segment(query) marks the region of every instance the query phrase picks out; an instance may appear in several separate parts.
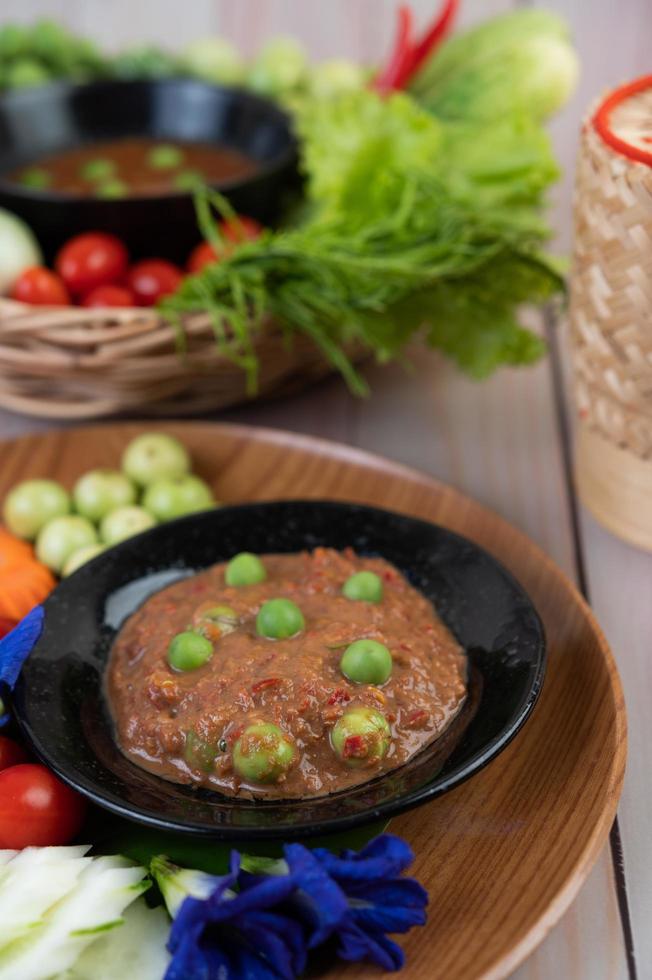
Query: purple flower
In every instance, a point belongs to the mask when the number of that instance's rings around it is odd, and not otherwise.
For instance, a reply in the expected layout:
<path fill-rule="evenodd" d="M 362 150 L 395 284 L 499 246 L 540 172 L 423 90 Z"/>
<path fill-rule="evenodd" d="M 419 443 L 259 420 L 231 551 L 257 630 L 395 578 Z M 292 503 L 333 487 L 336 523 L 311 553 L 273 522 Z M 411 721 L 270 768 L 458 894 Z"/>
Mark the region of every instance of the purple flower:
<path fill-rule="evenodd" d="M 11 690 L 15 685 L 24 662 L 41 635 L 43 627 L 44 614 L 43 607 L 38 605 L 9 633 L 0 642 L 0 687 L 5 686 Z M 0 700 L 0 728 L 9 721 L 9 715 L 5 713 L 4 707 Z"/>
<path fill-rule="evenodd" d="M 414 859 L 408 844 L 393 835 L 380 835 L 360 852 L 346 851 L 338 857 L 323 849 L 311 850 L 297 843 L 284 846 L 284 861 L 231 854 L 230 872 L 222 878 L 177 868 L 164 858 L 155 858 L 151 867 L 173 919 L 168 948 L 173 958 L 164 980 L 293 980 L 305 967 L 308 951 L 334 938 L 338 955 L 347 960 L 369 959 L 385 970 L 398 970 L 404 964 L 404 953 L 387 933 L 402 933 L 425 922 L 426 892 L 416 881 L 401 876 Z"/>
<path fill-rule="evenodd" d="M 229 873 L 219 878 L 197 872 L 184 872 L 162 859 L 154 859 L 152 869 L 172 913 L 177 909 L 167 947 L 173 957 L 164 980 L 292 980 L 303 971 L 306 960 L 306 943 L 302 924 L 284 913 L 280 908 L 295 888 L 292 878 L 288 875 L 263 877 L 245 891 L 236 892 L 240 870 L 240 856 L 232 851 Z M 170 891 L 184 887 L 187 896 L 179 905 L 177 900 L 169 901 Z"/>
<path fill-rule="evenodd" d="M 347 850 L 339 857 L 324 849 L 309 850 L 300 844 L 285 845 L 284 852 L 290 875 L 297 883 L 299 890 L 294 900 L 309 930 L 309 948 L 313 948 L 332 936 L 336 938 L 338 955 L 345 960 L 357 961 L 368 958 L 387 971 L 399 970 L 404 963 L 404 951 L 386 934 L 407 932 L 412 926 L 425 924 L 428 894 L 417 881 L 400 876 L 413 861 L 413 853 L 407 844 L 398 837 L 388 834 L 377 837 L 358 853 Z"/>

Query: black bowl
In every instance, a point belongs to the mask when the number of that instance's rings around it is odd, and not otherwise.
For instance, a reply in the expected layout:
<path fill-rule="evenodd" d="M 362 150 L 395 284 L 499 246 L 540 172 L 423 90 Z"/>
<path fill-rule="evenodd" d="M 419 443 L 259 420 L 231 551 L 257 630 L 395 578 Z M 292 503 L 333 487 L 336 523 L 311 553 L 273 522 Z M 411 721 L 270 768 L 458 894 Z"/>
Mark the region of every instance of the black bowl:
<path fill-rule="evenodd" d="M 84 144 L 130 136 L 224 144 L 239 150 L 258 161 L 261 168 L 252 176 L 217 185 L 237 211 L 273 225 L 282 205 L 285 191 L 296 181 L 296 145 L 287 116 L 273 103 L 244 90 L 224 88 L 189 79 L 131 82 L 111 81 L 82 85 L 57 84 L 14 92 L 0 97 L 0 205 L 21 216 L 31 226 L 50 261 L 57 248 L 72 235 L 87 230 L 102 230 L 122 237 L 136 258 L 155 254 L 181 262 L 200 238 L 190 193 L 106 200 L 34 190 L 15 183 L 1 176 L 26 164 L 35 163 L 45 155 Z"/>
<path fill-rule="evenodd" d="M 528 596 L 496 560 L 472 542 L 438 526 L 387 511 L 346 503 L 305 501 L 251 504 L 214 510 L 161 526 L 107 551 L 61 583 L 46 602 L 44 632 L 25 665 L 12 699 L 21 728 L 38 756 L 62 778 L 98 804 L 122 816 L 157 828 L 206 837 L 256 840 L 330 834 L 389 816 L 433 799 L 474 774 L 505 748 L 532 710 L 542 685 L 545 666 L 545 643 L 542 624 Z M 234 799 L 215 792 L 170 783 L 133 765 L 116 747 L 103 695 L 103 673 L 111 644 L 121 623 L 149 594 L 173 580 L 245 550 L 257 552 L 294 552 L 323 545 L 341 549 L 349 545 L 362 555 L 380 555 L 396 565 L 431 601 L 469 654 L 471 696 L 450 730 L 403 766 L 361 785 L 325 797 L 287 801 Z"/>

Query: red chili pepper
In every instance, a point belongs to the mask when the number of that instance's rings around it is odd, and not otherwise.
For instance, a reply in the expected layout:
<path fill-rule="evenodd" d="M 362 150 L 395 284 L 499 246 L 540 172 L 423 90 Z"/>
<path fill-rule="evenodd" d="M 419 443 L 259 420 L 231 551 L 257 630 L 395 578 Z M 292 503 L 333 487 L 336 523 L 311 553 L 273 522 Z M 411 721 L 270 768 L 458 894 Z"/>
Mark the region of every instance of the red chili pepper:
<path fill-rule="evenodd" d="M 252 694 L 256 694 L 263 690 L 280 685 L 282 683 L 282 679 L 277 677 L 270 677 L 262 680 L 254 684 L 251 689 Z"/>
<path fill-rule="evenodd" d="M 342 688 L 337 688 L 331 694 L 326 703 L 329 705 L 339 704 L 347 702 L 351 700 L 351 696 L 347 690 Z"/>
<path fill-rule="evenodd" d="M 427 711 L 423 709 L 418 709 L 411 712 L 406 719 L 406 726 L 411 727 L 418 727 L 428 720 L 429 716 Z"/>
<path fill-rule="evenodd" d="M 398 23 L 396 37 L 390 58 L 385 68 L 379 72 L 372 84 L 373 88 L 381 94 L 385 95 L 392 91 L 405 88 L 424 62 L 450 31 L 459 6 L 459 0 L 445 0 L 442 7 L 419 41 L 412 42 L 413 17 L 411 9 L 403 4 L 398 11 Z"/>
<path fill-rule="evenodd" d="M 376 76 L 372 83 L 372 87 L 381 94 L 386 94 L 398 87 L 397 81 L 403 70 L 403 66 L 410 57 L 411 49 L 411 39 L 413 23 L 413 15 L 409 6 L 401 5 L 398 10 L 398 17 L 397 30 L 393 49 L 386 67 Z"/>
<path fill-rule="evenodd" d="M 648 75 L 620 87 L 604 100 L 594 115 L 592 122 L 595 129 L 608 146 L 630 159 L 652 166 L 652 153 L 629 143 L 615 134 L 612 129 L 610 119 L 612 111 L 622 102 L 628 98 L 652 87 L 652 75 Z"/>
<path fill-rule="evenodd" d="M 442 8 L 421 39 L 412 47 L 410 60 L 404 65 L 403 71 L 397 83 L 397 88 L 405 88 L 409 82 L 432 52 L 442 41 L 451 28 L 459 7 L 459 0 L 445 0 Z"/>
<path fill-rule="evenodd" d="M 342 758 L 364 758 L 367 753 L 367 748 L 363 736 L 359 735 L 351 735 L 346 738 L 344 742 L 342 753 Z"/>

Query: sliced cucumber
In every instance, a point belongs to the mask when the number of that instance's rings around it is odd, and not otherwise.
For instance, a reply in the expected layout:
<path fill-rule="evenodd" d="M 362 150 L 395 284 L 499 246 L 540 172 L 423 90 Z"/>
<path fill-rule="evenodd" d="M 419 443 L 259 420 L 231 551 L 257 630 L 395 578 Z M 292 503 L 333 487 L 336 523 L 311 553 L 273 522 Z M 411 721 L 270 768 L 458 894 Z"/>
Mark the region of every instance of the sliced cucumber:
<path fill-rule="evenodd" d="M 95 859 L 82 870 L 73 889 L 59 901 L 30 929 L 29 934 L 15 940 L 0 950 L 0 980 L 45 980 L 71 968 L 84 950 L 103 932 L 122 923 L 121 913 L 149 886 L 144 879 L 146 872 L 142 867 L 135 867 L 125 859 L 118 857 L 102 857 Z"/>
<path fill-rule="evenodd" d="M 74 888 L 83 870 L 90 864 L 92 859 L 83 856 L 90 847 L 48 848 L 36 848 L 30 847 L 17 854 L 0 869 L 0 949 L 16 940 L 40 923 L 43 915 Z"/>
<path fill-rule="evenodd" d="M 166 949 L 170 926 L 169 917 L 162 907 L 149 909 L 144 900 L 137 900 L 125 912 L 123 925 L 98 938 L 85 950 L 71 969 L 58 976 L 55 980 L 126 980 L 133 977 L 139 980 L 161 980 L 165 973 L 171 957 Z"/>

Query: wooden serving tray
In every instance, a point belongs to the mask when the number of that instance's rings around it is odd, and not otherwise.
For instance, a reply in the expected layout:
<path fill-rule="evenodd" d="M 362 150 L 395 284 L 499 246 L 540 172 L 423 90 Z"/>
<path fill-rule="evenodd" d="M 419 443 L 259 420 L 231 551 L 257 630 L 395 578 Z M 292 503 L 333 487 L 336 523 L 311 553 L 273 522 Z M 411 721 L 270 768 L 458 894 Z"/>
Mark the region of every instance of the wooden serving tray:
<path fill-rule="evenodd" d="M 406 936 L 407 965 L 402 975 L 413 980 L 474 980 L 506 977 L 523 961 L 564 913 L 587 876 L 607 838 L 622 785 L 626 754 L 626 717 L 620 681 L 609 648 L 589 608 L 572 585 L 543 552 L 513 526 L 456 491 L 410 469 L 341 445 L 269 430 L 208 423 L 171 423 L 157 425 L 182 439 L 192 452 L 197 471 L 212 483 L 217 497 L 224 502 L 305 497 L 334 498 L 374 504 L 432 520 L 470 537 L 498 557 L 528 590 L 544 621 L 549 645 L 549 666 L 543 693 L 530 721 L 503 754 L 469 782 L 432 803 L 393 820 L 391 829 L 408 840 L 417 854 L 414 873 L 430 892 L 429 925 Z M 118 465 L 121 451 L 132 436 L 153 426 L 122 424 L 30 436 L 0 445 L 0 497 L 20 479 L 46 475 L 69 485 L 88 468 Z M 378 970 L 365 965 L 338 968 L 337 976 L 377 978 Z"/>

